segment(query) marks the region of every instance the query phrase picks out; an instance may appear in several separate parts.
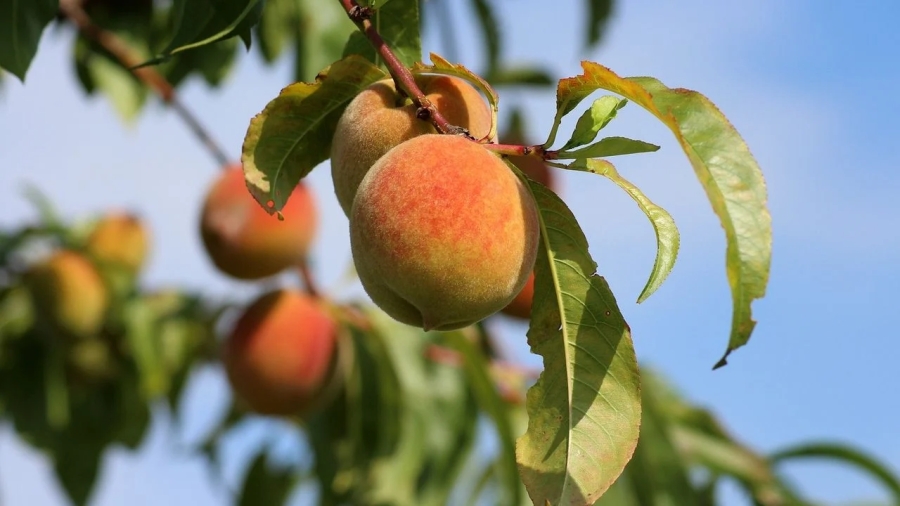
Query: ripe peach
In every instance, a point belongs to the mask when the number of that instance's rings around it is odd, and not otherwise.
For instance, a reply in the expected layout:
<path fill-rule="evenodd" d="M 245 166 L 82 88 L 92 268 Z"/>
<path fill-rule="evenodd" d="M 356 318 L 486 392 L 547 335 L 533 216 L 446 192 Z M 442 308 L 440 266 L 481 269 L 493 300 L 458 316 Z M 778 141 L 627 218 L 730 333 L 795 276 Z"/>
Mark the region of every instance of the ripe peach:
<path fill-rule="evenodd" d="M 47 323 L 57 331 L 74 338 L 86 338 L 96 335 L 102 327 L 109 301 L 107 289 L 100 275 L 92 263 L 80 254 L 69 250 L 61 250 L 54 253 L 47 259 L 31 267 L 26 273 L 24 279 L 31 295 L 38 321 Z"/>
<path fill-rule="evenodd" d="M 132 273 L 137 273 L 144 263 L 147 253 L 149 240 L 146 230 L 137 216 L 127 213 L 115 212 L 106 215 L 99 220 L 87 240 L 86 247 L 87 252 L 100 262 L 115 265 L 123 268 Z"/>
<path fill-rule="evenodd" d="M 317 228 L 317 212 L 312 192 L 302 182 L 296 187 L 282 211 L 284 220 L 269 214 L 253 198 L 246 185 L 241 165 L 235 164 L 230 166 L 218 177 L 206 196 L 202 209 L 200 228 L 204 247 L 216 267 L 222 272 L 237 279 L 252 280 L 268 277 L 302 261 L 307 255 Z"/>
<path fill-rule="evenodd" d="M 416 115 L 416 107 L 409 98 L 400 97 L 391 78 L 374 83 L 352 100 L 340 118 L 334 134 L 331 151 L 332 176 L 337 198 L 345 214 L 349 217 L 353 200 L 360 182 L 373 164 L 389 150 L 400 143 L 416 136 L 437 132 L 430 122 L 418 119 Z M 449 76 L 422 75 L 415 78 L 418 85 L 438 110 L 451 124 L 466 128 L 477 140 L 489 135 L 491 125 L 491 111 L 481 94 L 463 79 Z"/>
<path fill-rule="evenodd" d="M 317 404 L 332 375 L 336 348 L 337 327 L 333 319 L 319 303 L 305 294 L 289 290 L 277 290 L 262 295 L 247 308 L 238 320 L 223 348 L 223 361 L 229 382 L 236 395 L 255 412 L 267 415 L 303 415 Z"/>
<path fill-rule="evenodd" d="M 350 216 L 351 249 L 360 280 L 375 304 L 398 321 L 426 329 L 447 330 L 461 328 L 481 320 L 505 307 L 522 288 L 534 267 L 539 235 L 537 210 L 532 196 L 502 160 L 479 144 L 458 136 L 427 134 L 401 143 L 377 161 L 360 185 Z"/>

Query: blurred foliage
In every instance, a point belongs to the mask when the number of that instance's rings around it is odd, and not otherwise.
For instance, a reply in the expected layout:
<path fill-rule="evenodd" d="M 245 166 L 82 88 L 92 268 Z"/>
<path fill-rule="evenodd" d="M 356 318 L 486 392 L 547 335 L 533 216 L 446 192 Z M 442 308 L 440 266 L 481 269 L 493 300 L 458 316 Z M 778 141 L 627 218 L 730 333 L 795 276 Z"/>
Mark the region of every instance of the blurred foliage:
<path fill-rule="evenodd" d="M 19 437 L 47 457 L 73 504 L 88 504 L 104 453 L 111 447 L 139 448 L 157 405 L 177 416 L 182 391 L 195 367 L 218 360 L 218 343 L 233 301 L 212 301 L 181 289 L 145 290 L 137 272 L 126 276 L 90 256 L 85 242 L 95 222 L 75 223 L 62 219 L 37 191 L 29 192 L 39 218 L 35 223 L 0 232 L 0 421 L 10 421 Z M 232 500 L 237 505 L 284 505 L 298 487 L 314 485 L 322 504 L 400 505 L 459 504 L 531 504 L 515 457 L 516 440 L 529 427 L 525 392 L 538 381 L 538 373 L 500 361 L 487 326 L 481 324 L 453 332 L 426 332 L 398 324 L 370 306 L 347 304 L 336 307 L 341 329 L 336 389 L 316 413 L 290 421 L 309 440 L 312 463 L 280 465 L 264 448 L 254 455 Z M 296 81 L 312 81 L 326 66 L 350 54 L 385 68 L 335 0 L 60 0 L 79 4 L 97 27 L 116 36 L 137 59 L 153 66 L 175 88 L 197 77 L 213 88 L 222 85 L 235 67 L 241 42 L 268 64 L 291 58 Z M 782 463 L 797 458 L 833 459 L 873 476 L 900 504 L 900 484 L 891 469 L 851 447 L 822 442 L 799 445 L 768 456 L 753 450 L 729 434 L 711 412 L 690 403 L 646 367 L 641 374 L 641 433 L 626 469 L 597 505 L 718 505 L 717 489 L 724 480 L 736 483 L 754 506 L 813 504 L 784 477 Z M 99 332 L 76 340 L 46 322 L 27 279 L 30 268 L 60 249 L 84 255 L 98 271 L 111 298 Z M 124 119 L 137 118 L 147 101 L 148 88 L 94 38 L 79 34 L 71 48 L 74 73 L 84 92 L 106 96 Z M 53 22 L 68 26 L 72 20 L 57 12 L 57 0 L 0 0 L 0 66 L 23 81 L 45 26 Z M 471 24 L 480 28 L 484 65 L 477 73 L 493 86 L 538 86 L 550 89 L 557 82 L 544 68 L 530 64 L 511 66 L 504 57 L 504 37 L 498 22 L 504 9 L 515 8 L 510 0 L 470 0 Z M 450 9 L 449 0 L 385 0 L 378 5 L 374 22 L 405 64 L 410 65 L 421 57 L 420 29 L 441 31 L 444 40 L 456 40 L 456 27 L 449 16 L 424 16 L 428 9 Z M 640 84 L 589 69 L 558 94 L 558 122 L 602 82 L 655 113 L 654 104 Z M 192 449 L 219 469 L 221 441 L 254 416 L 235 399 L 224 417 Z M 567 148 L 589 144 L 625 102 L 596 103 L 583 115 Z M 614 7 L 613 1 L 585 0 L 584 47 L 601 42 Z M 585 240 L 556 239 L 554 254 L 565 250 L 577 260 L 571 277 L 591 278 L 592 270 Z M 652 151 L 656 146 L 624 139 L 612 151 Z M 614 301 L 600 278 L 592 278 L 585 290 Z M 571 324 L 551 319 L 537 304 L 538 319 L 555 329 Z M 610 362 L 618 351 L 593 342 L 582 350 L 601 351 Z M 558 397 L 561 408 L 589 410 L 598 400 L 574 405 Z M 668 90 L 657 82 L 645 81 L 661 101 Z M 616 337 L 627 336 L 627 325 L 615 314 Z M 677 136 L 686 133 L 676 119 L 665 117 Z M 575 163 L 567 168 L 600 172 L 595 165 Z M 559 281 L 541 273 L 538 286 Z M 567 383 L 588 377 L 566 373 Z M 582 439 L 601 438 L 599 427 Z M 572 345 L 578 331 L 567 329 Z M 576 222 L 563 229 L 578 232 Z"/>

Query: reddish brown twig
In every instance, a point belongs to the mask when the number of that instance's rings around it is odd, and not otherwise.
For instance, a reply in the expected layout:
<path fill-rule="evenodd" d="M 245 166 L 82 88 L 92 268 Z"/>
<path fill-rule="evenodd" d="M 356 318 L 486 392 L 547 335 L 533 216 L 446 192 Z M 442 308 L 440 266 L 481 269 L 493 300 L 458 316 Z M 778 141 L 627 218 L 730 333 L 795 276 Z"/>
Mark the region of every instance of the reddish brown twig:
<path fill-rule="evenodd" d="M 440 133 L 463 135 L 474 140 L 466 129 L 449 123 L 434 106 L 417 85 L 412 74 L 397 57 L 380 35 L 370 19 L 373 13 L 372 9 L 367 7 L 361 7 L 356 0 L 340 0 L 342 6 L 350 18 L 368 39 L 385 63 L 398 88 L 408 95 L 418 108 L 417 117 L 423 120 L 430 121 Z"/>
<path fill-rule="evenodd" d="M 171 106 L 192 132 L 206 148 L 222 169 L 229 163 L 230 159 L 220 145 L 213 140 L 211 136 L 198 120 L 177 97 L 174 87 L 155 68 L 147 66 L 139 68 L 133 68 L 144 62 L 116 35 L 93 23 L 90 17 L 84 10 L 78 0 L 59 0 L 59 11 L 74 24 L 85 37 L 95 42 L 116 58 L 123 67 L 130 69 L 133 74 L 160 97 L 164 103 Z"/>
<path fill-rule="evenodd" d="M 297 269 L 305 287 L 307 293 L 314 298 L 319 298 L 319 291 L 313 275 L 309 267 L 308 261 L 305 259 L 297 265 Z"/>

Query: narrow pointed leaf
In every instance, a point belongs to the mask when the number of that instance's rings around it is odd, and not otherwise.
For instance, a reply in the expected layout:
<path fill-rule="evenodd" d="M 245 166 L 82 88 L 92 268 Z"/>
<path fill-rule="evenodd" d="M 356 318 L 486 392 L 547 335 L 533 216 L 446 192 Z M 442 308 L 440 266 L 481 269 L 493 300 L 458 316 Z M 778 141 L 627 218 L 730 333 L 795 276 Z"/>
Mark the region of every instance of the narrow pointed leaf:
<path fill-rule="evenodd" d="M 174 0 L 172 10 L 175 21 L 175 34 L 162 54 L 169 55 L 236 36 L 240 36 L 248 48 L 250 44 L 249 38 L 252 27 L 258 23 L 263 10 L 264 0 Z"/>
<path fill-rule="evenodd" d="M 568 150 L 575 147 L 585 145 L 593 141 L 596 137 L 600 130 L 604 128 L 616 116 L 617 112 L 627 104 L 627 100 L 608 95 L 599 98 L 594 101 L 589 109 L 584 112 L 577 122 L 575 128 L 571 137 L 561 149 L 561 151 Z"/>
<path fill-rule="evenodd" d="M 385 73 L 360 56 L 350 55 L 322 71 L 314 83 L 296 83 L 287 87 L 258 114 L 252 119 L 243 144 L 242 162 L 249 189 L 260 204 L 271 213 L 281 210 L 296 185 L 318 164 L 329 158 L 332 138 L 335 127 L 346 105 L 366 86 L 385 77 Z"/>
<path fill-rule="evenodd" d="M 244 478 L 236 504 L 240 506 L 283 506 L 290 494 L 296 483 L 296 473 L 288 469 L 284 470 L 271 468 L 268 457 L 265 451 L 261 451 L 253 460 Z"/>
<path fill-rule="evenodd" d="M 827 459 L 837 461 L 854 466 L 863 471 L 880 483 L 892 494 L 894 502 L 900 504 L 900 478 L 883 463 L 859 450 L 841 444 L 827 443 L 813 443 L 789 447 L 772 454 L 769 458 L 773 464 L 782 464 L 788 461 L 800 459 Z"/>
<path fill-rule="evenodd" d="M 637 299 L 638 304 L 643 302 L 659 288 L 671 272 L 676 262 L 680 244 L 680 235 L 674 220 L 666 210 L 652 202 L 640 189 L 620 175 L 612 164 L 604 160 L 591 159 L 578 163 L 571 164 L 568 168 L 582 170 L 605 176 L 630 195 L 648 218 L 653 226 L 657 241 L 657 255 L 648 281 Z"/>
<path fill-rule="evenodd" d="M 532 352 L 543 356 L 544 370 L 536 383 L 528 391 L 526 405 L 529 418 L 527 431 L 517 442 L 517 458 L 522 479 L 534 504 L 573 505 L 591 505 L 612 485 L 630 459 L 637 443 L 641 415 L 640 382 L 630 331 L 604 278 L 596 274 L 596 264 L 589 255 L 587 241 L 570 210 L 553 192 L 536 183 L 529 183 L 540 209 L 542 243 L 538 255 L 532 318 L 527 338 Z"/>
<path fill-rule="evenodd" d="M 27 71 L 37 51 L 40 39 L 44 29 L 54 18 L 58 9 L 58 0 L 0 0 L 0 68 L 7 70 L 24 82 Z"/>
<path fill-rule="evenodd" d="M 487 80 L 494 86 L 549 86 L 555 83 L 548 70 L 536 67 L 517 66 L 515 67 L 505 67 L 487 75 Z"/>
<path fill-rule="evenodd" d="M 684 150 L 725 231 L 727 241 L 726 268 L 733 299 L 733 315 L 729 343 L 723 356 L 715 367 L 723 367 L 730 352 L 747 343 L 756 323 L 752 318 L 751 303 L 765 294 L 770 268 L 772 235 L 765 183 L 761 170 L 740 135 L 710 100 L 698 92 L 682 89 L 670 89 L 655 79 L 646 77 L 622 78 L 607 68 L 596 63 L 586 61 L 581 63 L 585 74 L 559 81 L 557 93 L 558 115 L 570 111 L 580 101 L 597 89 L 615 92 L 644 107 L 669 127 Z"/>
<path fill-rule="evenodd" d="M 587 4 L 588 16 L 586 16 L 587 24 L 587 30 L 586 45 L 589 47 L 596 45 L 602 38 L 605 33 L 606 24 L 613 10 L 613 0 L 587 0 Z"/>
<path fill-rule="evenodd" d="M 486 56 L 486 74 L 490 75 L 498 69 L 499 63 L 501 38 L 499 31 L 499 24 L 494 14 L 490 3 L 486 0 L 471 0 L 473 9 L 477 17 L 482 32 L 484 37 L 483 40 Z"/>
<path fill-rule="evenodd" d="M 602 139 L 596 143 L 581 149 L 573 151 L 564 151 L 559 153 L 558 158 L 563 159 L 582 159 L 604 157 L 653 152 L 657 151 L 660 147 L 656 145 L 642 141 L 621 137 L 608 137 Z"/>

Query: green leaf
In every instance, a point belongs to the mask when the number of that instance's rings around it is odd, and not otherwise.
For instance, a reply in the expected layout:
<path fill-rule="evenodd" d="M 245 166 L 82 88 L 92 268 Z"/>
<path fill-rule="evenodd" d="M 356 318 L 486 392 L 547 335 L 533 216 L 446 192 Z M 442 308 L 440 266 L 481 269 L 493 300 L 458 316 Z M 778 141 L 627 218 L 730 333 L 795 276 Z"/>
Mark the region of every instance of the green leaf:
<path fill-rule="evenodd" d="M 349 36 L 342 52 L 342 58 L 346 57 L 352 54 L 361 56 L 376 65 L 378 61 L 375 49 L 363 33 L 355 29 Z"/>
<path fill-rule="evenodd" d="M 238 506 L 281 506 L 285 504 L 296 482 L 295 477 L 296 473 L 289 469 L 281 470 L 273 470 L 269 464 L 266 452 L 262 451 L 254 459 L 244 479 L 237 501 Z"/>
<path fill-rule="evenodd" d="M 483 355 L 479 353 L 467 336 L 461 332 L 451 332 L 444 336 L 451 346 L 462 355 L 462 365 L 477 399 L 480 409 L 486 413 L 494 423 L 499 439 L 500 447 L 497 466 L 501 477 L 500 488 L 502 494 L 498 502 L 502 504 L 519 504 L 523 500 L 518 495 L 520 491 L 520 483 L 515 456 L 515 437 L 507 411 L 488 370 L 490 365 Z"/>
<path fill-rule="evenodd" d="M 798 459 L 821 459 L 834 460 L 858 468 L 880 483 L 892 494 L 894 503 L 900 503 L 900 479 L 888 466 L 862 451 L 849 446 L 835 443 L 809 443 L 789 447 L 774 453 L 768 458 L 773 465 L 779 465 Z"/>
<path fill-rule="evenodd" d="M 295 30 L 299 29 L 299 6 L 297 0 L 267 0 L 259 21 L 254 30 L 258 42 L 257 47 L 266 62 L 271 63 L 277 60 L 293 37 Z"/>
<path fill-rule="evenodd" d="M 60 438 L 61 443 L 53 453 L 54 469 L 60 484 L 73 504 L 77 506 L 83 506 L 87 504 L 99 473 L 100 463 L 103 452 L 103 446 L 92 441 L 85 441 L 73 434 L 76 437 Z"/>
<path fill-rule="evenodd" d="M 312 81 L 319 71 L 341 58 L 349 35 L 357 30 L 338 1 L 299 0 L 301 18 L 294 22 L 293 28 L 297 42 L 296 52 L 297 64 L 295 71 L 295 81 Z"/>
<path fill-rule="evenodd" d="M 36 53 L 43 30 L 56 16 L 58 8 L 58 0 L 0 0 L 0 67 L 7 70 L 24 82 L 27 71 Z"/>
<path fill-rule="evenodd" d="M 404 66 L 409 67 L 422 59 L 422 53 L 420 35 L 421 24 L 419 16 L 419 0 L 393 0 L 378 7 L 371 20 L 381 36 Z"/>
<path fill-rule="evenodd" d="M 492 10 L 491 6 L 487 0 L 471 0 L 473 9 L 478 20 L 484 39 L 483 39 L 486 56 L 486 69 L 485 74 L 491 75 L 497 71 L 499 66 L 501 37 L 499 31 L 499 24 Z"/>
<path fill-rule="evenodd" d="M 166 56 L 240 35 L 248 49 L 250 44 L 250 31 L 260 18 L 265 0 L 173 0 L 172 15 L 175 20 L 175 33 L 162 55 Z"/>
<path fill-rule="evenodd" d="M 148 400 L 163 395 L 168 391 L 169 383 L 169 376 L 162 358 L 157 332 L 156 317 L 150 305 L 141 299 L 135 299 L 128 302 L 122 311 L 125 327 L 125 332 L 128 345 L 140 375 L 141 390 Z"/>
<path fill-rule="evenodd" d="M 641 413 L 640 380 L 630 332 L 605 279 L 596 274 L 596 264 L 589 255 L 587 241 L 570 210 L 554 193 L 539 184 L 530 182 L 531 190 L 540 209 L 542 244 L 538 254 L 532 318 L 527 340 L 533 353 L 543 356 L 544 370 L 535 385 L 528 390 L 526 403 L 529 419 L 527 431 L 517 442 L 517 458 L 521 476 L 531 498 L 536 504 L 591 505 L 612 485 L 630 459 L 637 443 Z"/>
<path fill-rule="evenodd" d="M 680 143 L 724 228 L 727 240 L 726 267 L 733 300 L 733 315 L 728 347 L 714 369 L 725 365 L 728 354 L 748 342 L 756 322 L 752 318 L 751 305 L 754 300 L 764 296 L 770 270 L 772 235 L 770 214 L 768 209 L 765 182 L 761 171 L 743 139 L 711 101 L 696 91 L 668 88 L 656 79 L 645 77 L 621 78 L 604 66 L 586 61 L 581 63 L 585 74 L 560 80 L 557 91 L 558 116 L 572 109 L 584 98 L 599 88 L 617 93 L 642 106 L 668 126 Z"/>
<path fill-rule="evenodd" d="M 281 210 L 296 185 L 317 165 L 328 158 L 334 129 L 345 107 L 359 92 L 370 84 L 385 77 L 384 73 L 360 56 L 353 55 L 339 61 L 321 72 L 314 83 L 296 83 L 287 87 L 258 114 L 251 120 L 243 145 L 242 161 L 249 189 L 260 204 L 270 213 Z"/>
<path fill-rule="evenodd" d="M 671 272 L 675 264 L 679 249 L 680 241 L 680 236 L 674 220 L 668 212 L 648 199 L 641 190 L 620 175 L 612 164 L 605 160 L 590 159 L 571 164 L 568 168 L 586 171 L 604 176 L 612 181 L 631 196 L 648 218 L 653 226 L 657 241 L 657 255 L 648 281 L 637 299 L 638 304 L 643 302 L 659 288 Z"/>
<path fill-rule="evenodd" d="M 669 434 L 667 419 L 658 409 L 652 395 L 645 392 L 642 397 L 642 418 L 640 439 L 633 458 L 629 463 L 627 469 L 634 494 L 640 504 L 699 505 L 699 497 L 690 480 L 688 463 L 678 451 Z"/>
<path fill-rule="evenodd" d="M 617 112 L 627 104 L 627 100 L 618 98 L 610 95 L 606 95 L 595 100 L 589 109 L 584 112 L 577 122 L 571 138 L 566 143 L 559 151 L 564 151 L 579 146 L 585 145 L 593 141 L 599 132 L 603 128 L 616 117 Z"/>
<path fill-rule="evenodd" d="M 551 86 L 555 81 L 551 76 L 548 70 L 534 67 L 504 67 L 488 75 L 487 80 L 494 86 L 514 86 L 518 85 L 537 86 Z"/>
<path fill-rule="evenodd" d="M 586 15 L 587 25 L 587 32 L 586 41 L 588 47 L 596 45 L 602 38 L 605 33 L 605 28 L 613 9 L 613 0 L 587 0 L 588 17 Z"/>
<path fill-rule="evenodd" d="M 639 140 L 635 140 L 623 137 L 607 137 L 589 146 L 573 151 L 564 151 L 559 153 L 558 158 L 563 159 L 582 159 L 615 156 L 651 152 L 658 151 L 659 146 Z"/>

